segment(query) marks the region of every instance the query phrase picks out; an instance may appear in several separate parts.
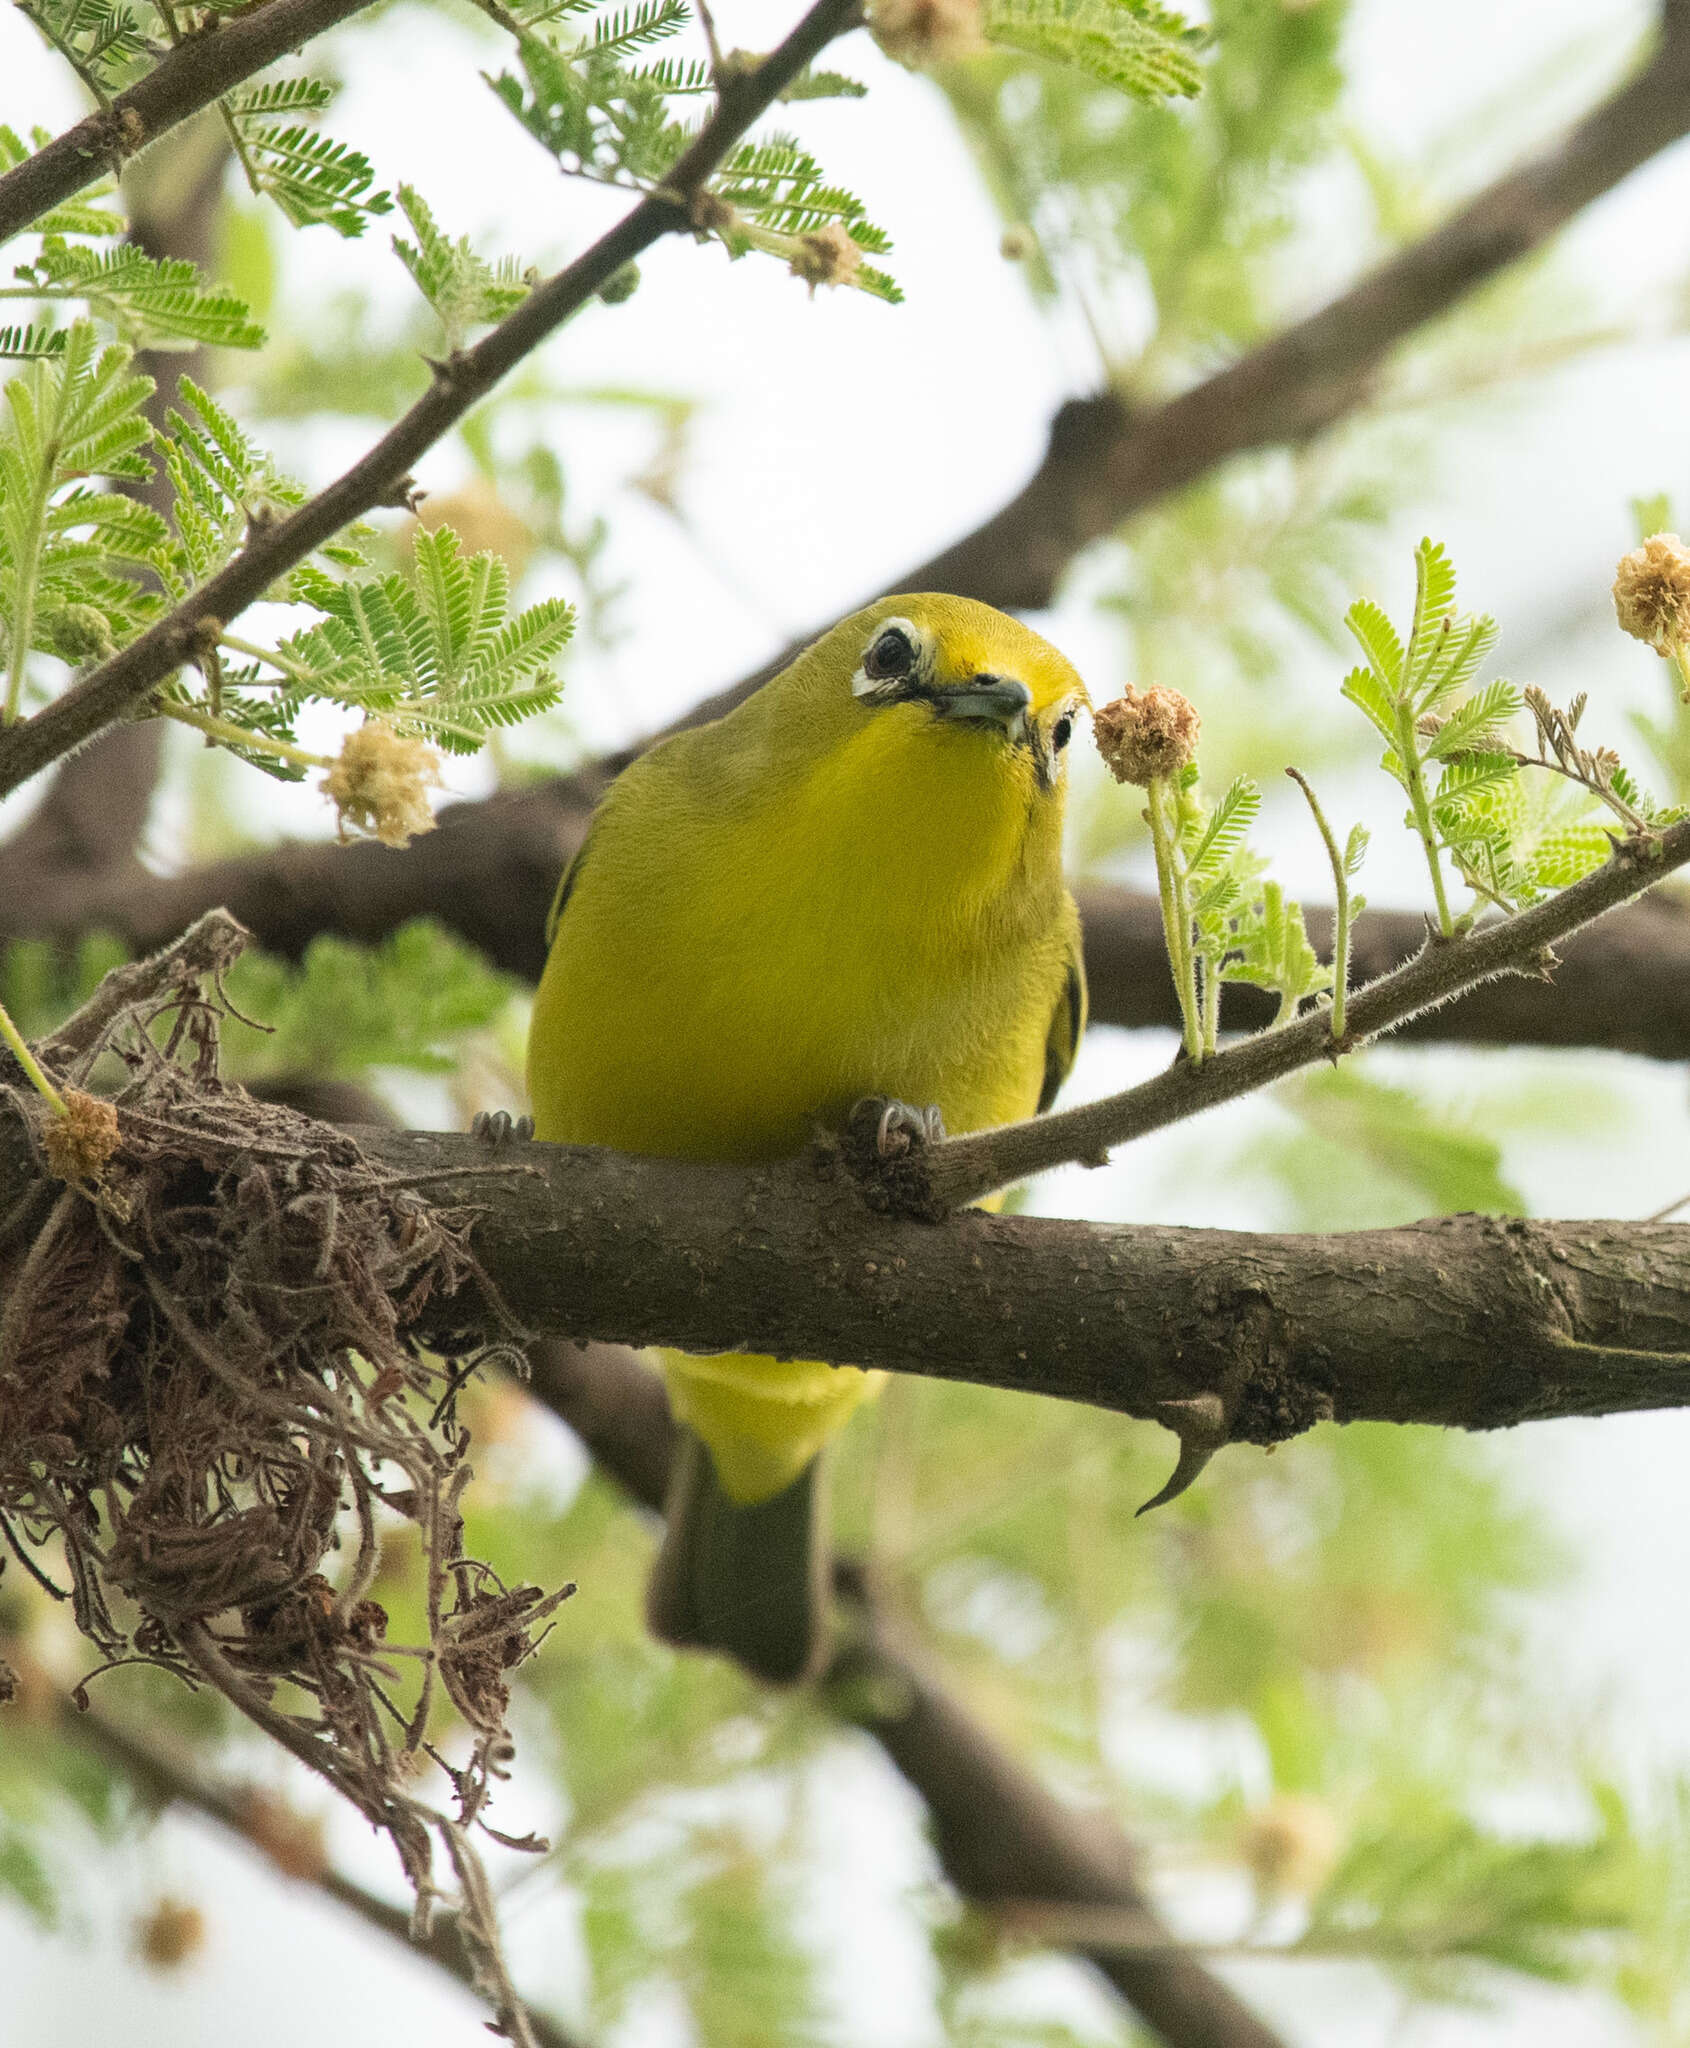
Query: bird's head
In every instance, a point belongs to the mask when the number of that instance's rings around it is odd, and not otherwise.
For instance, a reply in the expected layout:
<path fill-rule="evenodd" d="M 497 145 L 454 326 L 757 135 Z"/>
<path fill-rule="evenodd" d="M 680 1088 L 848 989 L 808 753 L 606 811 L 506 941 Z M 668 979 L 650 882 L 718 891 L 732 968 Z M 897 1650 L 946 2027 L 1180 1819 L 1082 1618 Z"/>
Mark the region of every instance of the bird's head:
<path fill-rule="evenodd" d="M 1077 716 L 1089 703 L 1083 682 L 1065 657 L 1022 623 L 981 603 L 944 595 L 906 595 L 881 601 L 846 621 L 830 635 L 845 660 L 855 656 L 848 687 L 860 717 L 897 720 L 911 735 L 939 731 L 959 744 L 1001 750 L 1003 759 L 1031 772 L 1041 787 L 1052 789 L 1060 778 Z"/>

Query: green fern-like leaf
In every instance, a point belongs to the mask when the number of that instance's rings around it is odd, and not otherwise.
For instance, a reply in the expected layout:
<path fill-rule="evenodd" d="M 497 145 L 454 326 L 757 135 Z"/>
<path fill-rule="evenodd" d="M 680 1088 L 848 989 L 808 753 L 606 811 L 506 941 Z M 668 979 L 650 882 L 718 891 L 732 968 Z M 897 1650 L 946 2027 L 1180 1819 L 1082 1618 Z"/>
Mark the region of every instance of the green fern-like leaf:
<path fill-rule="evenodd" d="M 323 223 L 349 239 L 363 234 L 369 218 L 391 212 L 391 196 L 384 191 L 371 189 L 375 174 L 366 156 L 331 138 L 300 126 L 255 126 L 256 108 L 252 115 L 235 115 L 253 178 L 259 189 L 270 195 L 296 227 Z"/>
<path fill-rule="evenodd" d="M 1322 965 L 1309 940 L 1302 906 L 1286 898 L 1280 884 L 1265 882 L 1261 898 L 1232 923 L 1229 939 L 1235 954 L 1219 966 L 1221 979 L 1249 983 L 1275 993 L 1290 1007 L 1331 986 L 1331 971 Z"/>
<path fill-rule="evenodd" d="M 498 557 L 485 553 L 465 559 L 455 533 L 445 527 L 415 535 L 413 577 L 396 574 L 337 581 L 309 567 L 291 578 L 290 595 L 321 613 L 318 623 L 281 643 L 276 664 L 289 680 L 287 701 L 322 698 L 385 715 L 401 727 L 421 732 L 452 751 L 473 752 L 491 728 L 516 723 L 556 704 L 560 688 L 551 666 L 573 632 L 574 610 L 559 600 L 548 600 L 510 618 L 508 572 Z"/>
<path fill-rule="evenodd" d="M 1427 750 L 1429 756 L 1443 761 L 1468 750 L 1486 751 L 1501 737 L 1501 728 L 1523 708 L 1519 692 L 1509 683 L 1500 679 L 1491 681 L 1448 715 L 1431 737 Z"/>
<path fill-rule="evenodd" d="M 807 68 L 785 88 L 780 97 L 784 103 L 815 99 L 861 99 L 867 95 L 867 86 L 843 74 Z"/>
<path fill-rule="evenodd" d="M 1370 666 L 1354 668 L 1346 677 L 1341 687 L 1341 694 L 1360 709 L 1387 742 L 1394 742 L 1397 736 L 1397 718 L 1389 691 L 1374 668 Z"/>
<path fill-rule="evenodd" d="M 438 227 L 425 202 L 411 186 L 401 185 L 396 195 L 416 238 L 415 244 L 395 235 L 392 245 L 442 323 L 449 351 L 458 349 L 474 327 L 501 319 L 526 297 L 530 287 L 513 258 L 502 258 L 495 267 L 476 254 L 465 237 L 454 243 Z"/>
<path fill-rule="evenodd" d="M 30 651 L 38 647 L 75 660 L 109 650 L 149 607 L 146 595 L 125 576 L 127 542 L 117 524 L 113 495 L 90 487 L 89 477 L 144 479 L 152 471 L 142 450 L 152 434 L 142 408 L 154 386 L 132 368 L 131 352 L 119 343 L 101 348 L 91 321 L 78 321 L 64 332 L 61 347 L 37 353 L 5 386 L 6 416 L 0 435 L 0 613 L 8 640 L 5 706 L 14 715 L 22 703 Z"/>
<path fill-rule="evenodd" d="M 690 14 L 684 0 L 639 0 L 639 4 L 599 18 L 595 23 L 588 47 L 590 54 L 599 59 L 609 57 L 619 60 L 637 50 L 644 49 L 677 33 L 685 26 Z"/>
<path fill-rule="evenodd" d="M 66 347 L 66 332 L 31 324 L 0 326 L 0 358 L 32 360 L 61 355 Z"/>
<path fill-rule="evenodd" d="M 122 85 L 131 69 L 148 53 L 148 35 L 138 14 L 123 0 L 19 0 L 19 9 L 54 47 L 73 62 L 84 78 L 110 91 Z"/>
<path fill-rule="evenodd" d="M 308 75 L 240 87 L 229 95 L 224 102 L 232 118 L 244 122 L 259 118 L 270 119 L 283 114 L 324 111 L 332 103 L 336 89 L 329 82 Z"/>
<path fill-rule="evenodd" d="M 1138 99 L 1154 103 L 1171 97 L 1195 97 L 1203 80 L 1195 55 L 1200 39 L 1180 17 L 1159 6 L 1135 0 L 987 0 L 982 24 L 989 42 L 1079 70 Z"/>
<path fill-rule="evenodd" d="M 1387 693 L 1394 693 L 1400 686 L 1404 664 L 1404 650 L 1392 624 L 1382 608 L 1370 600 L 1358 599 L 1349 609 L 1344 622 L 1360 646 L 1374 675 Z"/>
<path fill-rule="evenodd" d="M 35 261 L 19 266 L 16 274 L 27 291 L 44 298 L 81 299 L 109 319 L 134 346 L 209 345 L 242 348 L 260 347 L 265 337 L 242 300 L 222 287 L 205 288 L 193 263 L 176 259 L 153 259 L 131 245 L 103 252 L 53 236 L 46 238 Z"/>
<path fill-rule="evenodd" d="M 1240 777 L 1233 782 L 1218 801 L 1191 854 L 1188 872 L 1195 882 L 1218 872 L 1232 860 L 1242 846 L 1245 836 L 1259 811 L 1261 799 L 1260 789 L 1253 781 Z"/>

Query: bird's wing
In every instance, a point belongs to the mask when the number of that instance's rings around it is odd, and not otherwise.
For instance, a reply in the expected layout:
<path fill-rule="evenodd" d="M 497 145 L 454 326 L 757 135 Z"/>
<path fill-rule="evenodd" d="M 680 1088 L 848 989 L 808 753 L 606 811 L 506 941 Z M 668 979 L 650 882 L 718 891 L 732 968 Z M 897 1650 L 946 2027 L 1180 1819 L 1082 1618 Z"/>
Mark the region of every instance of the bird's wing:
<path fill-rule="evenodd" d="M 1043 1081 L 1036 1112 L 1042 1114 L 1051 1108 L 1074 1063 L 1087 1018 L 1087 994 L 1080 935 L 1077 929 L 1071 938 L 1063 987 L 1054 1010 L 1047 1038 Z"/>
<path fill-rule="evenodd" d="M 547 916 L 545 927 L 545 938 L 548 949 L 554 941 L 561 919 L 583 867 L 591 837 L 590 829 L 573 858 L 568 863 L 562 875 Z"/>

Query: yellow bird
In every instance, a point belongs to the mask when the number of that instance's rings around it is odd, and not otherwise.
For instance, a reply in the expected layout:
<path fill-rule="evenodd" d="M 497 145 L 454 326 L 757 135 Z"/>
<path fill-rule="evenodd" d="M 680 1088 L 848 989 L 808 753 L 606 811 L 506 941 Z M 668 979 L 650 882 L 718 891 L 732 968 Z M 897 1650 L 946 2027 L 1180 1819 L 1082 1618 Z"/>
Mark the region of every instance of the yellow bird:
<path fill-rule="evenodd" d="M 792 1155 L 865 1096 L 939 1108 L 952 1135 L 1023 1118 L 1047 1107 L 1070 1068 L 1086 1015 L 1078 917 L 1060 868 L 1066 750 L 1086 691 L 1068 660 L 1022 624 L 978 603 L 936 594 L 888 598 L 843 621 L 721 721 L 675 735 L 638 758 L 612 786 L 556 896 L 528 1051 L 529 1084 L 538 1137 L 659 1156 L 748 1164 Z M 661 1358 L 682 1442 L 648 1605 L 655 1632 L 674 1643 L 721 1648 L 767 1678 L 794 1680 L 812 1668 L 827 1604 L 816 1455 L 881 1378 L 855 1369 L 737 1354 L 702 1357 L 666 1352 Z"/>

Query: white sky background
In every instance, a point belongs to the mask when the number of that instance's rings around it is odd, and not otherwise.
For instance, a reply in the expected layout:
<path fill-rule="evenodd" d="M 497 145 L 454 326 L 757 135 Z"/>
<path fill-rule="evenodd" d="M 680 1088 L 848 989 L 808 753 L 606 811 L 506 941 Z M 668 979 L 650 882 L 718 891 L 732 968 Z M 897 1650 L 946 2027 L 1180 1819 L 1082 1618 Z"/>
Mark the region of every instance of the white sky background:
<path fill-rule="evenodd" d="M 996 250 L 999 228 L 929 87 L 886 64 L 858 35 L 837 60 L 873 87 L 867 102 L 791 108 L 791 123 L 892 234 L 908 305 L 895 311 L 851 293 L 808 295 L 775 264 L 670 242 L 648 257 L 632 304 L 586 314 L 550 347 L 559 383 L 636 385 L 701 401 L 683 481 L 689 533 L 618 485 L 639 464 L 650 429 L 561 413 L 556 428 L 579 516 L 605 508 L 614 519 L 616 566 L 631 579 L 623 641 L 574 665 L 568 711 L 588 742 L 612 741 L 656 724 L 965 530 L 1012 491 L 1038 459 L 1053 406 L 1096 381 L 1097 364 L 1080 325 L 1039 315 Z M 121 2028 L 131 2042 L 221 2047 L 239 2010 L 243 2043 L 404 2039 L 426 2048 L 483 2039 L 472 2001 L 197 1827 L 174 1822 L 121 1860 L 68 1950 L 0 1910 L 0 2005 L 32 2048 L 72 2048 Z M 1690 496 L 1690 354 L 1674 340 L 1549 377 L 1484 428 L 1460 424 L 1461 469 L 1433 460 L 1434 490 L 1406 510 L 1382 596 L 1401 609 L 1411 541 L 1428 529 L 1451 543 L 1468 597 L 1504 620 L 1503 665 L 1558 692 L 1588 685 L 1597 709 L 1644 701 L 1656 682 L 1646 655 L 1598 625 L 1613 561 L 1630 542 L 1628 498 L 1665 487 Z M 1690 1419 L 1671 1415 L 1540 1426 L 1497 1443 L 1499 1460 L 1552 1500 L 1587 1568 L 1538 1623 L 1546 1691 L 1570 1717 L 1605 1714 L 1628 1771 L 1689 1762 L 1690 1636 L 1681 1592 L 1690 1575 L 1683 1487 Z M 343 42 L 353 82 L 330 127 L 371 154 L 382 183 L 416 182 L 447 230 L 551 268 L 611 218 L 613 201 L 568 187 L 463 64 L 439 61 L 446 31 L 411 9 Z M 1554 115 L 1580 106 L 1645 8 L 1628 0 L 1362 1 L 1353 46 L 1359 110 L 1374 141 L 1411 157 L 1519 77 L 1528 52 L 1554 50 L 1595 23 L 1591 58 L 1506 97 L 1452 177 L 1475 183 Z M 1593 1087 L 1615 1106 L 1611 1144 L 1558 1140 L 1553 1115 L 1508 1148 L 1507 1169 L 1540 1213 L 1641 1215 L 1690 1189 L 1690 1122 L 1682 1073 L 1615 1058 L 1511 1055 L 1512 1071 L 1576 1096 Z M 898 2018 L 922 1998 L 915 1962 L 895 1932 L 894 1897 L 923 1867 L 882 1773 L 848 1749 L 816 1812 L 840 1908 L 882 1935 L 859 1937 L 855 1982 L 840 1986 L 848 2038 L 918 2040 Z M 1673 299 L 1690 255 L 1690 151 L 1680 147 L 1589 213 L 1568 246 L 1600 320 Z M 1633 2031 L 1599 2002 L 1532 1993 L 1495 2015 L 1449 2013 L 1402 2028 L 1396 2006 L 1334 1973 L 1324 2022 L 1299 1999 L 1299 2043 L 1623 2048 Z M 1077 1213 L 1261 1227 L 1259 1191 L 1181 1186 L 1189 1129 L 1141 1144 L 1111 1173 L 1058 1176 L 1041 1205 Z M 126 1916 L 161 1887 L 201 1900 L 213 1917 L 205 1959 L 173 1981 L 126 1962 Z M 321 296 L 375 273 L 397 319 L 411 289 L 379 230 L 350 245 L 320 230 L 291 238 L 289 294 Z M 80 108 L 24 21 L 0 24 L 0 119 L 59 127 Z M 1166 1063 L 1164 1035 L 1095 1033 L 1074 1085 L 1093 1094 Z M 1106 698 L 1125 681 L 1116 642 L 1077 606 L 1043 622 Z M 512 1929 L 520 1975 L 541 1989 L 572 1941 L 537 1892 Z M 371 437 L 357 425 L 315 429 L 285 456 L 312 483 L 324 482 Z M 722 8 L 724 42 L 766 48 L 794 18 L 792 6 L 745 0 Z M 241 786 L 286 831 L 326 831 L 316 799 L 247 777 Z M 1459 1091 L 1488 1064 L 1470 1053 L 1399 1053 L 1394 1070 Z M 1259 1103 L 1208 1120 L 1195 1137 L 1233 1147 L 1281 1114 Z M 1414 879 L 1379 833 L 1373 900 L 1407 900 Z M 1320 890 L 1306 839 L 1287 810 L 1277 828 L 1293 883 Z M 668 2048 L 674 2016 L 654 2009 L 623 2048 Z M 461 457 L 438 450 L 419 473 L 438 492 L 462 480 Z M 1282 2013 L 1283 1972 L 1253 1970 L 1251 1992 Z M 453 763 L 458 788 L 485 787 L 484 765 Z"/>

